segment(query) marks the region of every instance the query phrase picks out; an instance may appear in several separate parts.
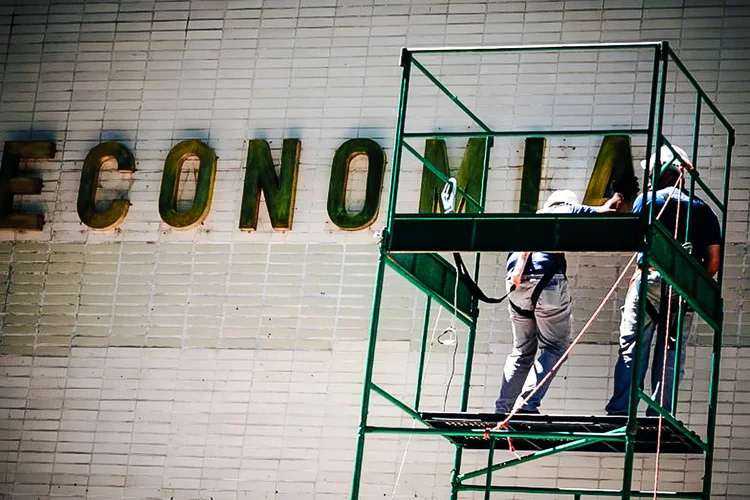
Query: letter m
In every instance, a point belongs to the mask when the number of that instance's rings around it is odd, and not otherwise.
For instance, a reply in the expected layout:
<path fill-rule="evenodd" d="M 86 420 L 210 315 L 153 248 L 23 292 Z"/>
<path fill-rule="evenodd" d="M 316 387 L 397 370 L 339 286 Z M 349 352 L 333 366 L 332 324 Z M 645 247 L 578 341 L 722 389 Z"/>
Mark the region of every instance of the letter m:
<path fill-rule="evenodd" d="M 283 141 L 280 170 L 278 176 L 275 170 L 269 145 L 265 140 L 254 139 L 249 141 L 239 226 L 241 230 L 251 231 L 257 229 L 259 207 L 261 191 L 263 192 L 272 227 L 276 229 L 291 229 L 294 210 L 301 144 L 299 139 L 287 139 Z"/>
<path fill-rule="evenodd" d="M 482 172 L 486 140 L 481 138 L 470 138 L 467 144 L 459 170 L 456 176 L 458 186 L 474 199 L 479 200 L 482 181 Z M 441 213 L 440 193 L 444 187 L 442 181 L 424 165 L 423 165 L 419 206 L 419 213 Z M 445 141 L 441 139 L 427 139 L 425 146 L 425 158 L 441 172 L 450 177 L 450 171 Z M 476 212 L 477 208 L 471 204 L 467 204 L 465 199 L 457 194 L 456 201 L 456 211 Z"/>

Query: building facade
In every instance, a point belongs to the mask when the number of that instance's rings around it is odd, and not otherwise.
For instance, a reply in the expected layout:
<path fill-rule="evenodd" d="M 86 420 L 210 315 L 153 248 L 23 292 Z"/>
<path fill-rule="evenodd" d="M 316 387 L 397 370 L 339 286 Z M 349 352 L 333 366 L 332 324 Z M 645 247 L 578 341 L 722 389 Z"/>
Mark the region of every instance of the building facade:
<path fill-rule="evenodd" d="M 12 213 L 44 215 L 40 230 L 0 228 L 0 346 L 0 498 L 181 499 L 340 499 L 349 496 L 380 228 L 386 211 L 399 88 L 399 54 L 403 46 L 517 45 L 667 40 L 736 129 L 725 267 L 725 332 L 714 479 L 714 498 L 747 499 L 750 482 L 750 324 L 743 312 L 750 281 L 747 247 L 750 236 L 750 34 L 750 5 L 742 0 L 568 0 L 564 1 L 396 0 L 63 0 L 37 3 L 0 1 L 0 143 L 27 140 L 55 144 L 51 157 L 20 161 L 17 176 L 42 180 L 40 193 L 11 196 Z M 465 103 L 494 126 L 518 129 L 636 127 L 647 115 L 650 69 L 649 54 L 615 53 L 432 57 L 424 61 Z M 439 437 L 368 437 L 362 498 L 447 498 L 453 447 Z M 542 409 L 548 413 L 601 414 L 611 389 L 623 286 L 555 380 Z M 387 276 L 374 380 L 404 398 L 414 393 L 425 297 L 395 274 Z M 212 193 L 204 214 L 184 230 L 164 221 L 161 210 L 165 163 L 173 147 L 184 140 L 201 140 L 217 155 Z M 300 140 L 291 223 L 275 229 L 263 194 L 255 230 L 240 225 L 243 206 L 254 206 L 244 187 L 250 142 L 264 139 L 278 168 L 286 139 Z M 619 487 L 622 457 L 572 452 L 494 475 L 499 482 L 540 486 Z M 505 307 L 482 307 L 469 410 L 492 411 L 512 336 Z M 542 197 L 555 189 L 571 189 L 584 196 L 602 137 L 547 138 L 541 180 Z M 349 139 L 372 139 L 386 155 L 385 175 L 373 215 L 354 229 L 331 219 L 331 194 L 342 188 L 344 208 L 352 215 L 373 204 L 365 190 L 370 162 L 353 157 L 344 185 L 331 181 L 335 155 Z M 119 198 L 129 201 L 125 216 L 105 230 L 89 228 L 78 212 L 84 162 L 92 148 L 106 141 L 120 142 L 134 157 L 130 172 L 105 161 L 96 184 L 95 210 L 108 210 Z M 626 263 L 628 255 L 568 255 L 577 327 L 581 327 Z M 712 331 L 701 322 L 694 326 L 680 405 L 682 421 L 698 429 L 705 427 Z M 494 212 L 518 212 L 525 144 L 522 136 L 497 140 L 491 156 L 488 203 Z M 422 400 L 425 410 L 457 409 L 461 363 L 454 364 L 454 348 L 432 343 Z M 424 80 L 415 79 L 407 125 L 421 130 L 471 126 L 459 111 Z M 678 77 L 668 90 L 664 130 L 682 146 L 690 149 L 694 100 Z M 701 459 L 666 455 L 660 463 L 660 489 L 700 490 Z M 698 167 L 710 186 L 721 188 L 722 144 L 718 122 L 708 116 L 703 122 Z M 201 187 L 198 161 L 186 161 L 172 197 L 178 211 L 188 210 Z M 418 209 L 422 167 L 413 159 L 404 159 L 400 207 Z M 483 257 L 481 284 L 488 290 L 503 291 L 505 254 Z M 374 396 L 371 418 L 385 425 L 410 425 L 410 419 Z M 653 487 L 655 458 L 644 454 L 636 459 L 636 486 Z M 468 143 L 451 139 L 446 149 L 450 166 L 457 171 Z M 450 325 L 452 311 L 434 309 L 431 336 Z M 631 137 L 633 166 L 644 156 L 644 140 Z M 482 466 L 486 456 L 466 454 L 464 464 Z"/>

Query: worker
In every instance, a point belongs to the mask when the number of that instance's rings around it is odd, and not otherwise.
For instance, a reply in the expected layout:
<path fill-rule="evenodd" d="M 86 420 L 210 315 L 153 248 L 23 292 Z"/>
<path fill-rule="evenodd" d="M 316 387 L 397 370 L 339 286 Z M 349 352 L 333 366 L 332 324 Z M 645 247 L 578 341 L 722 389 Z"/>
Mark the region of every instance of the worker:
<path fill-rule="evenodd" d="M 650 188 L 644 204 L 643 193 L 637 197 L 633 206 L 633 213 L 639 213 L 654 200 L 654 209 L 657 214 L 667 205 L 659 219 L 662 225 L 671 233 L 677 228 L 677 238 L 711 276 L 715 275 L 720 265 L 721 230 L 719 220 L 711 208 L 697 196 L 693 197 L 690 219 L 689 243 L 684 242 L 688 207 L 690 203 L 689 194 L 679 187 L 680 173 L 693 168 L 685 152 L 680 147 L 672 146 L 677 158 L 666 144 L 660 151 L 661 174 L 658 179 L 655 195 Z M 622 311 L 619 335 L 619 351 L 614 373 L 614 392 L 605 408 L 609 415 L 626 415 L 628 411 L 636 338 L 636 314 L 642 275 L 639 267 L 630 283 Z M 651 388 L 653 401 L 661 402 L 664 409 L 671 412 L 676 346 L 676 327 L 678 311 L 677 294 L 671 299 L 668 334 L 656 339 L 652 364 Z M 641 361 L 638 383 L 643 387 L 653 338 L 661 311 L 665 317 L 667 307 L 662 307 L 661 300 L 662 277 L 655 269 L 649 269 L 646 278 L 648 282 L 648 300 L 641 347 L 638 351 Z M 686 311 L 682 320 L 681 355 L 679 362 L 679 379 L 684 375 L 685 350 L 692 325 L 693 313 L 684 307 Z M 662 401 L 662 381 L 665 339 L 667 342 L 667 362 Z M 654 169 L 655 153 L 650 159 L 650 169 Z M 649 406 L 647 415 L 657 415 Z M 645 169 L 645 159 L 640 165 Z"/>
<path fill-rule="evenodd" d="M 507 262 L 507 288 L 509 292 L 509 307 L 513 338 L 513 348 L 506 360 L 500 395 L 495 404 L 496 413 L 508 413 L 513 409 L 520 394 L 524 399 L 535 389 L 537 384 L 560 358 L 569 344 L 573 321 L 571 296 L 566 275 L 566 261 L 563 253 L 515 252 L 510 255 Z M 569 190 L 560 190 L 552 193 L 537 213 L 556 214 L 590 214 L 615 211 L 623 202 L 623 197 L 618 193 L 598 207 L 580 204 L 575 193 Z M 517 412 L 524 413 L 539 413 L 538 409 L 551 381 L 551 376 Z M 538 360 L 534 362 L 538 347 L 541 352 Z"/>

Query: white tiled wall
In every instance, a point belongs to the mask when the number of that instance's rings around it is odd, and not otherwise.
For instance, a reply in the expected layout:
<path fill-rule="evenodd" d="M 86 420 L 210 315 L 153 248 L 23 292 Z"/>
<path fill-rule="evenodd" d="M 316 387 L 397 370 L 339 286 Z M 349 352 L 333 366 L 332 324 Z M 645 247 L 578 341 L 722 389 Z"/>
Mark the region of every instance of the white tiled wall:
<path fill-rule="evenodd" d="M 402 46 L 521 44 L 668 40 L 737 130 L 727 239 L 725 331 L 714 498 L 744 499 L 750 484 L 750 328 L 743 306 L 748 287 L 750 93 L 746 83 L 750 76 L 750 6 L 744 0 L 524 1 L 387 0 L 45 1 L 0 0 L 0 140 L 54 140 L 58 151 L 54 161 L 25 163 L 23 173 L 44 178 L 43 194 L 18 198 L 18 210 L 46 214 L 42 233 L 0 231 L 0 338 L 0 498 L 256 499 L 347 498 L 351 477 L 377 249 L 375 237 L 387 206 L 389 162 L 378 222 L 365 230 L 345 233 L 330 222 L 326 209 L 331 160 L 337 147 L 352 136 L 376 139 L 391 162 Z M 644 126 L 651 64 L 647 52 L 422 57 L 421 61 L 494 128 Z M 407 448 L 395 498 L 447 498 L 453 448 L 440 438 L 373 437 L 368 440 L 362 493 L 368 498 L 390 498 Z M 257 232 L 241 233 L 238 223 L 247 139 L 267 139 L 278 162 L 282 138 L 302 139 L 293 230 L 273 232 L 263 205 Z M 172 145 L 188 137 L 206 141 L 220 157 L 210 215 L 198 229 L 178 232 L 160 221 L 157 204 L 163 161 Z M 621 289 L 554 383 L 543 407 L 550 412 L 600 414 L 611 386 Z M 405 281 L 388 273 L 375 380 L 403 399 L 413 398 L 424 298 Z M 96 233 L 80 223 L 75 208 L 81 164 L 88 151 L 101 140 L 120 140 L 134 152 L 138 171 L 129 179 L 104 171 L 102 197 L 125 194 L 133 206 L 118 229 Z M 506 484 L 618 488 L 622 457 L 573 453 L 530 464 L 495 477 Z M 482 308 L 472 383 L 471 410 L 491 410 L 510 337 L 505 308 Z M 548 139 L 542 190 L 569 188 L 583 195 L 600 138 Z M 628 256 L 569 256 L 577 325 L 581 326 L 623 266 Z M 492 152 L 488 203 L 496 212 L 517 210 L 524 138 L 498 139 Z M 682 418 L 698 430 L 704 428 L 711 331 L 700 323 L 694 332 L 682 397 Z M 407 123 L 412 130 L 465 129 L 471 124 L 415 72 Z M 456 408 L 463 357 L 446 397 L 452 352 L 439 345 L 432 352 L 423 399 L 426 409 Z M 678 144 L 691 147 L 693 97 L 678 77 L 666 100 L 665 131 Z M 711 187 L 721 187 L 721 126 L 705 117 L 698 164 Z M 665 489 L 699 489 L 701 461 L 672 456 L 662 459 L 660 485 Z M 398 209 L 413 210 L 418 200 L 419 164 L 405 156 Z M 504 255 L 485 255 L 482 262 L 482 285 L 500 291 Z M 373 395 L 373 420 L 389 425 L 410 425 L 410 421 Z M 653 455 L 636 459 L 637 487 L 653 487 Z M 448 141 L 451 166 L 459 166 L 465 141 Z M 466 453 L 465 466 L 484 466 L 486 456 Z M 634 160 L 643 155 L 643 140 L 633 136 Z M 443 310 L 438 330 L 451 320 Z"/>

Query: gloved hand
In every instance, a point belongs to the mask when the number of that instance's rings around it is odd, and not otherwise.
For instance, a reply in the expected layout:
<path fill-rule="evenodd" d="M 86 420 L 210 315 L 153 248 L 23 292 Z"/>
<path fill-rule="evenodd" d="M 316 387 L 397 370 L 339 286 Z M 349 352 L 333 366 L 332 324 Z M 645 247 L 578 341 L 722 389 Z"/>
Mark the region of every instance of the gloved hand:
<path fill-rule="evenodd" d="M 445 185 L 441 193 L 441 199 L 444 213 L 455 213 L 455 197 L 457 185 L 457 180 L 452 176 Z"/>

